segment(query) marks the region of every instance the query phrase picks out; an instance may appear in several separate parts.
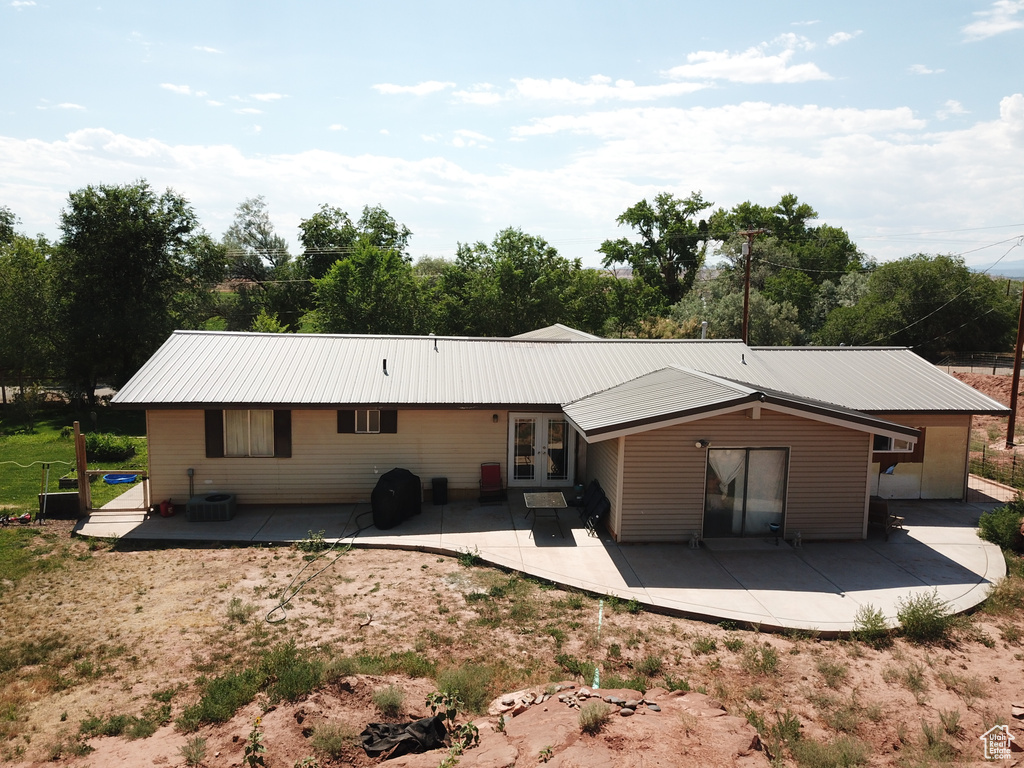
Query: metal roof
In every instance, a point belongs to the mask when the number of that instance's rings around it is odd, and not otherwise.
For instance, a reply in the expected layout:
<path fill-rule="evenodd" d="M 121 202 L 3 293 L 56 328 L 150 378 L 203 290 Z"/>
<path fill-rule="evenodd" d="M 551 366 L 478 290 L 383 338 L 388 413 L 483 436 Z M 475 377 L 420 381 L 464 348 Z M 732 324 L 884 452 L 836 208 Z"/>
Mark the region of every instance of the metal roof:
<path fill-rule="evenodd" d="M 247 405 L 334 407 L 348 405 L 557 407 L 672 365 L 743 383 L 755 389 L 767 388 L 858 410 L 881 412 L 907 411 L 1007 413 L 1007 409 L 904 349 L 752 349 L 738 341 L 684 340 L 586 340 L 566 341 L 419 336 L 372 336 L 179 331 L 174 333 L 112 400 L 121 406 L 154 408 Z"/>
<path fill-rule="evenodd" d="M 595 340 L 600 339 L 600 337 L 557 323 L 550 326 L 515 335 L 510 338 L 519 339 L 556 340 L 572 341 L 575 340 Z"/>
<path fill-rule="evenodd" d="M 613 433 L 634 432 L 657 427 L 667 421 L 684 420 L 747 405 L 756 401 L 766 407 L 800 412 L 810 417 L 843 423 L 866 431 L 916 439 L 920 431 L 832 404 L 771 390 L 759 390 L 714 376 L 671 366 L 565 405 L 563 411 L 584 435 L 601 439 Z"/>

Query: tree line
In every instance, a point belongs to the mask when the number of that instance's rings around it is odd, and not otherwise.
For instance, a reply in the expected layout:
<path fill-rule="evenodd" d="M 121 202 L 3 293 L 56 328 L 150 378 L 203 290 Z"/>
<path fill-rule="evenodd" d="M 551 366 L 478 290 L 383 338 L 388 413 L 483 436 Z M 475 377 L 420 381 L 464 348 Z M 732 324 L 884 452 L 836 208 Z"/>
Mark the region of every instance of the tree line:
<path fill-rule="evenodd" d="M 542 237 L 509 226 L 488 242 L 458 243 L 454 259 L 410 256 L 411 231 L 379 206 L 365 206 L 357 219 L 327 203 L 299 223 L 300 252 L 293 256 L 272 223 L 263 197 L 245 199 L 220 239 L 205 231 L 187 199 L 170 189 L 160 193 L 142 180 L 127 185 L 92 185 L 70 193 L 59 220 L 60 237 L 54 242 L 19 232 L 17 215 L 0 205 L 0 384 L 17 385 L 56 378 L 73 397 L 93 403 L 98 382 L 121 386 L 175 329 L 508 336 L 558 323 L 606 337 L 697 338 L 705 321 L 709 338 L 739 338 L 742 319 L 746 231 L 756 231 L 750 271 L 750 343 L 757 345 L 907 344 L 930 360 L 959 351 L 1001 351 L 1011 346 L 1020 289 L 971 272 L 958 257 L 916 254 L 881 266 L 866 257 L 841 228 L 815 223 L 819 213 L 790 193 L 768 207 L 746 201 L 727 210 L 694 193 L 683 199 L 664 192 L 630 207 L 617 218 L 625 236 L 600 244 L 601 270 L 564 257 Z"/>

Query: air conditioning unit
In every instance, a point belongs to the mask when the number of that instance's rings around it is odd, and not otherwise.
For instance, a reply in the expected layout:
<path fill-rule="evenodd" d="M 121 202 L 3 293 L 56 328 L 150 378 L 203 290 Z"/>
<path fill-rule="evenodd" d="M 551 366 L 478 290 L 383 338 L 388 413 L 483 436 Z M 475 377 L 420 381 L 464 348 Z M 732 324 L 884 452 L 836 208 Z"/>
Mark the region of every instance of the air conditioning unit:
<path fill-rule="evenodd" d="M 192 497 L 186 505 L 187 516 L 188 522 L 207 522 L 228 521 L 234 517 L 236 508 L 236 495 L 229 493 L 215 491 L 201 495 Z"/>

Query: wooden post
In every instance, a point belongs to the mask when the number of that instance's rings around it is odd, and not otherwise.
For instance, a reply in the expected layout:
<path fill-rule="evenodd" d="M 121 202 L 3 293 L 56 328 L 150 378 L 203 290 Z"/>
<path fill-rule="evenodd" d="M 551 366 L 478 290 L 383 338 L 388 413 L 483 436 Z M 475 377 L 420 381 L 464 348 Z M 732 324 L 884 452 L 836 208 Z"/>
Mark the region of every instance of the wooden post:
<path fill-rule="evenodd" d="M 74 433 L 76 468 L 76 473 L 78 480 L 78 495 L 79 519 L 87 515 L 90 501 L 89 496 L 89 484 L 87 472 L 87 465 L 85 439 L 80 429 L 80 422 L 74 421 Z"/>
<path fill-rule="evenodd" d="M 1020 373 L 1022 358 L 1022 350 L 1024 350 L 1024 290 L 1022 290 L 1021 303 L 1018 324 L 1010 398 L 1010 414 L 1007 427 L 1006 448 L 1010 449 L 1014 447 L 1015 433 L 1015 426 L 1017 414 L 1018 391 L 1020 384 Z"/>

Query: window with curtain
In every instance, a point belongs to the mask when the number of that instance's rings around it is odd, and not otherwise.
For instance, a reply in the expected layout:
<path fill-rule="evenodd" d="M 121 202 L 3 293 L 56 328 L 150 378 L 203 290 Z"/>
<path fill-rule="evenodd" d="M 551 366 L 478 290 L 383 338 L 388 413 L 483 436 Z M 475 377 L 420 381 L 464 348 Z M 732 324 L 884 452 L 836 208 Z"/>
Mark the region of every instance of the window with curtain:
<path fill-rule="evenodd" d="M 705 539 L 720 536 L 768 535 L 775 532 L 772 526 L 781 526 L 783 517 L 788 459 L 788 450 L 783 448 L 736 448 L 732 449 L 709 449 L 707 460 L 704 531 Z"/>
<path fill-rule="evenodd" d="M 224 410 L 224 455 L 228 457 L 271 457 L 275 456 L 274 445 L 274 410 Z"/>

